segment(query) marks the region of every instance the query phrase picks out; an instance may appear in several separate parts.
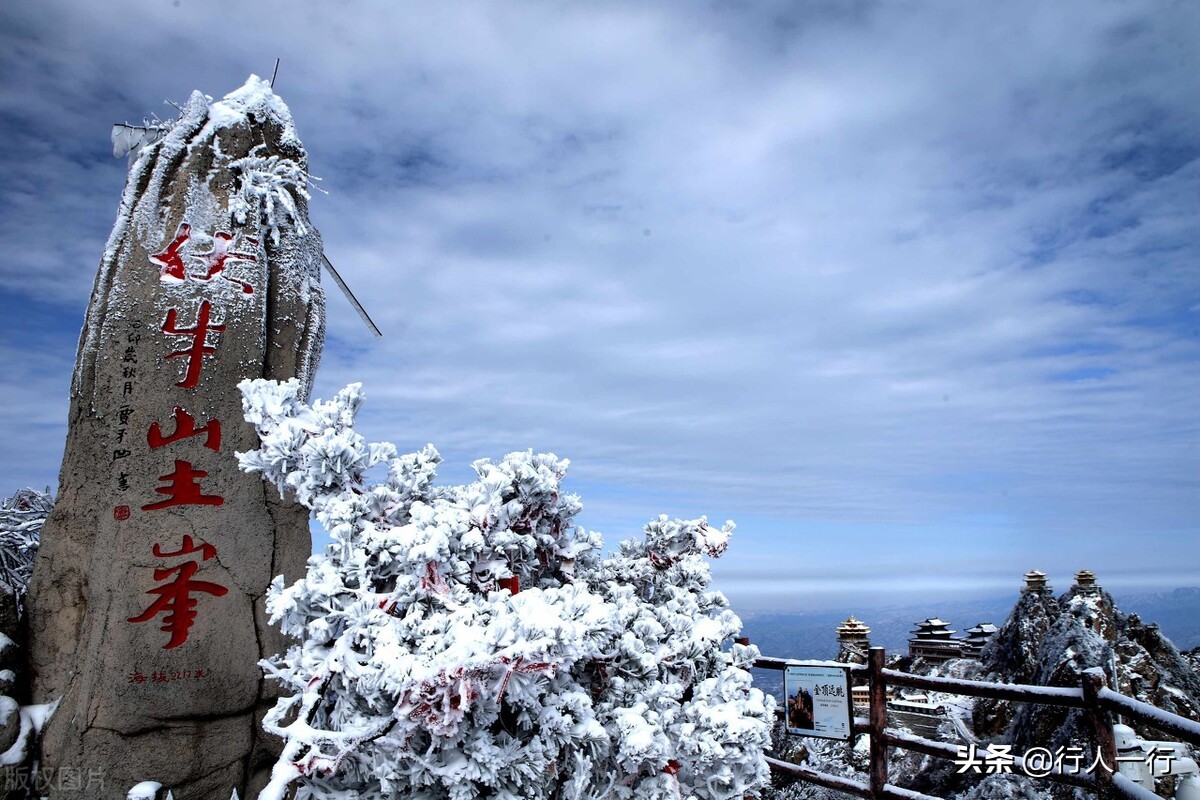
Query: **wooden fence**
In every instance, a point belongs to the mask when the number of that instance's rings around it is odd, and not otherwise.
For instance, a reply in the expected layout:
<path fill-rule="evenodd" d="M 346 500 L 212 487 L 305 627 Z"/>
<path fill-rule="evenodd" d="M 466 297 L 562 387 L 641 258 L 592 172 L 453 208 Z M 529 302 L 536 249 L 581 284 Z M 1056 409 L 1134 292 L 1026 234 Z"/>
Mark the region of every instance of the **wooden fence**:
<path fill-rule="evenodd" d="M 1112 719 L 1114 713 L 1124 715 L 1192 744 L 1200 746 L 1200 723 L 1162 710 L 1109 689 L 1100 670 L 1084 673 L 1080 689 L 992 683 L 939 677 L 926 677 L 885 668 L 885 649 L 876 646 L 869 651 L 868 665 L 849 664 L 852 674 L 867 675 L 869 691 L 869 716 L 853 720 L 853 734 L 870 733 L 870 763 L 867 783 L 825 773 L 769 757 L 768 762 L 773 773 L 873 800 L 942 800 L 888 783 L 888 750 L 895 747 L 957 762 L 963 756 L 958 746 L 909 734 L 887 726 L 887 687 L 907 687 L 961 695 L 1081 709 L 1089 721 L 1094 761 L 1099 754 L 1098 764 L 1088 772 L 1065 771 L 1061 765 L 1043 776 L 1044 769 L 1037 769 L 1037 778 L 1090 790 L 1101 800 L 1162 800 L 1115 770 L 1118 761 Z M 754 663 L 757 668 L 783 671 L 793 661 L 765 656 Z M 1026 771 L 1025 754 L 1012 756 L 1013 772 Z"/>

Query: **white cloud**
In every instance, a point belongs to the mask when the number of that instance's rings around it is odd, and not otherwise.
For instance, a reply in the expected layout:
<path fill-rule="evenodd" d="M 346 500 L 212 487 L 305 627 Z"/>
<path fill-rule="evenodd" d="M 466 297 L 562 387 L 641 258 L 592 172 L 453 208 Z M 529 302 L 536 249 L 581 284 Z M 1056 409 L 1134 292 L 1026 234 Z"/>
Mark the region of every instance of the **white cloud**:
<path fill-rule="evenodd" d="M 1196 217 L 1197 125 L 1197 11 L 1184 5 L 1071 3 L 986 6 L 606 4 L 381 5 L 124 3 L 7 9 L 4 174 L 0 195 L 1 290 L 14 300 L 33 295 L 80 315 L 120 189 L 120 164 L 107 161 L 107 124 L 149 112 L 196 87 L 219 95 L 282 58 L 279 86 L 329 193 L 312 204 L 329 254 L 387 335 L 374 343 L 344 301 L 331 295 L 331 342 L 320 377 L 321 394 L 353 379 L 367 385 L 366 433 L 412 446 L 434 441 L 459 479 L 471 458 L 534 446 L 572 457 L 574 479 L 600 497 L 586 521 L 600 529 L 665 510 L 812 524 L 887 522 L 900 527 L 874 533 L 882 569 L 900 546 L 933 568 L 951 546 L 913 533 L 962 521 L 964 559 L 982 516 L 1006 520 L 994 535 L 1020 548 L 1043 536 L 1061 537 L 1076 546 L 1124 532 L 1162 549 L 1196 526 L 1199 455 L 1194 399 L 1200 388 Z M 766 526 L 744 525 L 732 560 L 768 550 Z M 35 380 L 5 386 L 15 409 L 30 407 L 47 387 Z M 53 383 L 65 356 L 31 350 L 31 372 Z M 1116 549 L 1089 563 L 1122 563 Z M 26 465 L 3 465 L 10 481 Z M 823 570 L 844 568 L 832 552 Z"/>

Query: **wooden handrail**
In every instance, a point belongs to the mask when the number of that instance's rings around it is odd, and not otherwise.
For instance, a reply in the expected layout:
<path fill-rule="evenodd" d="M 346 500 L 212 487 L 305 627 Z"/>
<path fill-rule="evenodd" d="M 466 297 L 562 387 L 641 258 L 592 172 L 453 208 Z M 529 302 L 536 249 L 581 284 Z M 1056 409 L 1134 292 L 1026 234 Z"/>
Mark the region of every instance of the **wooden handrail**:
<path fill-rule="evenodd" d="M 1125 797 L 1130 798 L 1130 800 L 1163 800 L 1160 796 L 1155 793 L 1148 790 L 1124 775 L 1117 773 L 1113 775 L 1113 783 L 1114 787 L 1123 793 Z"/>
<path fill-rule="evenodd" d="M 853 663 L 844 663 L 832 661 L 784 659 L 764 656 L 760 656 L 753 664 L 753 668 L 781 671 L 785 671 L 788 667 L 806 664 L 827 665 L 834 665 L 846 668 L 852 673 L 867 671 L 867 666 Z"/>
<path fill-rule="evenodd" d="M 1081 690 L 1063 687 L 1050 687 L 1022 684 L 1007 684 L 939 677 L 921 676 L 885 668 L 884 674 L 890 683 L 913 688 L 920 688 L 936 691 L 1020 702 L 1035 702 L 1041 704 L 1080 708 L 1085 707 Z"/>
<path fill-rule="evenodd" d="M 1093 750 L 1096 755 L 1093 776 L 1096 782 L 1097 795 L 1103 800 L 1116 796 L 1113 778 L 1116 768 L 1117 751 L 1111 714 L 1099 702 L 1099 692 L 1105 685 L 1105 677 L 1100 669 L 1085 671 L 1082 676 L 1082 692 L 1086 705 L 1085 713 L 1092 727 L 1093 737 Z"/>
<path fill-rule="evenodd" d="M 1035 685 L 996 683 L 941 677 L 930 677 L 884 668 L 882 674 L 889 684 L 914 688 L 1021 702 L 1030 702 L 1074 708 L 1085 708 L 1080 689 L 1064 687 L 1048 687 Z M 754 668 L 782 671 L 799 662 L 795 660 L 770 657 L 761 657 L 752 664 Z M 869 672 L 868 665 L 852 664 L 843 664 L 853 673 Z M 1195 727 L 1200 733 L 1200 724 Z M 1134 704 L 1140 701 L 1131 700 Z M 1118 697 L 1124 696 L 1111 693 Z"/>
<path fill-rule="evenodd" d="M 942 742 L 928 739 L 890 728 L 885 730 L 885 738 L 890 746 L 898 747 L 931 756 L 948 760 L 956 760 L 962 755 L 957 746 Z M 1090 775 L 1065 772 L 1061 768 L 1048 774 L 1045 779 L 1090 790 L 1095 790 L 1095 781 Z M 1024 770 L 1024 756 L 1014 754 L 1013 759 L 1014 770 Z"/>
<path fill-rule="evenodd" d="M 870 752 L 869 775 L 869 783 L 873 798 L 882 797 L 888 776 L 888 758 L 886 732 L 887 722 L 885 662 L 885 653 L 883 648 L 870 648 L 868 655 Z"/>
<path fill-rule="evenodd" d="M 1194 745 L 1200 746 L 1200 723 L 1163 710 L 1142 701 L 1122 695 L 1106 687 L 1099 690 L 1098 697 L 1100 703 L 1110 711 L 1134 717 L 1149 726 L 1170 734 L 1178 736 Z"/>
<path fill-rule="evenodd" d="M 802 766 L 770 757 L 766 757 L 767 764 L 773 773 L 780 774 L 827 788 L 852 794 L 860 797 L 871 798 L 870 789 L 863 783 L 846 778 L 827 774 Z"/>
<path fill-rule="evenodd" d="M 1150 800 L 1158 797 L 1114 770 L 1117 759 L 1111 712 L 1123 713 L 1155 728 L 1200 746 L 1200 723 L 1110 690 L 1100 669 L 1084 672 L 1080 688 L 1048 687 L 1023 684 L 999 684 L 951 678 L 921 676 L 884 668 L 885 650 L 875 646 L 869 650 L 867 665 L 845 665 L 853 672 L 866 672 L 870 702 L 868 718 L 854 717 L 852 734 L 868 733 L 871 737 L 868 782 L 864 783 L 771 758 L 766 759 L 773 772 L 873 800 L 939 800 L 930 796 L 887 784 L 888 747 L 897 747 L 952 761 L 962 757 L 962 749 L 952 744 L 923 738 L 887 727 L 887 688 L 888 684 L 970 696 L 1082 709 L 1090 723 L 1094 752 L 1100 753 L 1094 773 L 1069 773 L 1060 767 L 1047 774 L 1029 776 L 1091 790 L 1103 799 L 1122 797 L 1131 800 Z M 755 660 L 754 667 L 781 671 L 802 661 L 763 657 Z M 1012 754 L 1013 766 L 1027 774 L 1024 755 Z"/>
<path fill-rule="evenodd" d="M 847 778 L 822 773 L 800 765 L 768 757 L 767 762 L 772 771 L 827 788 L 865 798 L 873 798 L 872 789 L 864 783 Z M 885 784 L 879 796 L 893 800 L 940 800 L 942 799 L 900 787 Z"/>

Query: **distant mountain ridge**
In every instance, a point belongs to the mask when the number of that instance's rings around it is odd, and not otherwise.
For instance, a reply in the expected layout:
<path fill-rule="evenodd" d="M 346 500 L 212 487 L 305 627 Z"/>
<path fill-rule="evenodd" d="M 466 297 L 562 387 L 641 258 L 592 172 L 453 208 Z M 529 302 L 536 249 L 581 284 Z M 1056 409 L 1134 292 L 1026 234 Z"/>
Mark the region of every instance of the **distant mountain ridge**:
<path fill-rule="evenodd" d="M 1189 636 L 1190 624 L 1200 616 L 1200 589 L 1125 596 L 1119 602 L 1083 571 L 1062 595 L 1037 582 L 1037 573 L 1031 573 L 1026 586 L 1009 609 L 990 620 L 1003 623 L 977 659 L 954 659 L 944 662 L 904 657 L 906 640 L 890 643 L 883 637 L 896 636 L 894 620 L 951 617 L 950 604 L 888 609 L 878 639 L 872 631 L 872 643 L 885 645 L 892 668 L 921 675 L 943 676 L 994 683 L 1018 683 L 1077 688 L 1085 670 L 1100 668 L 1109 686 L 1122 694 L 1191 720 L 1200 720 L 1200 647 L 1181 653 L 1170 638 Z M 948 710 L 933 738 L 949 743 L 973 741 L 981 747 L 996 743 L 1020 754 L 1036 747 L 1055 753 L 1072 747 L 1090 756 L 1091 725 L 1080 710 L 1034 703 L 1020 703 L 929 691 L 927 700 Z M 900 787 L 954 800 L 1076 800 L 1080 795 L 1071 787 L 1036 781 L 1021 774 L 968 775 L 950 763 L 894 748 L 889 755 L 889 774 Z M 839 743 L 784 737 L 779 740 L 780 756 L 825 773 L 862 779 L 868 764 L 860 741 L 851 750 Z M 746 628 L 764 631 L 758 642 L 768 655 L 792 655 L 772 648 L 772 636 L 788 637 L 840 615 L 802 616 L 754 615 Z M 807 785 L 800 791 L 769 796 L 776 799 L 834 800 L 840 794 Z M 1174 741 L 1176 737 L 1133 719 L 1123 720 L 1143 739 Z M 780 672 L 757 671 L 754 680 L 763 688 L 779 692 Z M 972 619 L 971 612 L 988 611 L 990 600 L 956 606 L 962 620 Z M 814 657 L 826 658 L 837 633 L 830 627 Z M 1164 777 L 1154 787 L 1161 796 L 1171 796 L 1175 778 Z M 890 715 L 889 724 L 904 729 L 910 725 L 901 714 Z M 872 617 L 856 610 L 854 616 L 871 625 Z M 975 622 L 955 624 L 960 631 Z M 908 731 L 929 735 L 909 726 Z"/>
<path fill-rule="evenodd" d="M 1200 676 L 1160 626 L 1143 619 L 1141 610 L 1121 605 L 1098 586 L 1077 583 L 1057 599 L 1047 590 L 1027 589 L 1004 626 L 982 651 L 979 676 L 989 682 L 1012 682 L 1071 688 L 1078 687 L 1085 670 L 1100 668 L 1109 687 L 1122 694 L 1192 720 L 1200 720 Z M 1079 710 L 1033 703 L 1017 704 L 980 698 L 973 705 L 974 733 L 984 740 L 1002 740 L 1019 753 L 1042 746 L 1054 751 L 1068 747 L 1090 748 L 1090 724 Z M 1175 738 L 1131 719 L 1125 722 L 1145 739 Z M 1068 800 L 1076 794 L 1068 787 L 1056 786 L 1047 791 L 1051 797 Z M 1174 600 L 1186 599 L 1191 593 L 1168 593 Z"/>
<path fill-rule="evenodd" d="M 916 621 L 931 617 L 948 620 L 960 637 L 967 628 L 981 622 L 991 622 L 1001 627 L 1016 606 L 1020 595 L 1009 594 L 1002 596 L 867 608 L 847 604 L 845 612 L 756 612 L 742 615 L 745 635 L 767 656 L 803 659 L 834 659 L 838 650 L 836 628 L 852 614 L 870 628 L 870 644 L 885 647 L 889 654 L 906 654 L 908 639 Z M 1200 646 L 1200 587 L 1185 587 L 1157 593 L 1114 594 L 1117 605 L 1127 613 L 1136 614 L 1145 625 L 1157 624 L 1163 634 L 1183 652 Z M 781 673 L 754 670 L 756 686 L 780 695 L 782 688 Z"/>
<path fill-rule="evenodd" d="M 871 629 L 871 643 L 893 652 L 904 651 L 914 622 L 930 617 L 948 620 L 959 633 L 979 622 L 1003 623 L 1018 600 L 1017 593 L 1002 596 L 871 608 L 847 605 L 844 611 L 800 612 L 755 612 L 742 614 L 745 634 L 767 655 L 790 658 L 832 659 L 837 651 L 835 628 L 852 614 Z M 1158 593 L 1112 594 L 1120 608 L 1129 613 L 1136 613 L 1145 624 L 1157 624 L 1165 635 L 1182 651 L 1200 647 L 1200 587 L 1186 587 Z"/>

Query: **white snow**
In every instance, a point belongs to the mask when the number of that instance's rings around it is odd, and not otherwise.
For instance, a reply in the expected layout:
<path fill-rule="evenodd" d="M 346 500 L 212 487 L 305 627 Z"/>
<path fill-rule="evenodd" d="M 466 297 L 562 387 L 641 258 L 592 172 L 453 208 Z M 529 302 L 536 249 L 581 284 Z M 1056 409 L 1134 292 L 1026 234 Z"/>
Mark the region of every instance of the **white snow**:
<path fill-rule="evenodd" d="M 22 707 L 22 714 L 28 716 L 34 728 L 35 732 L 40 734 L 50 716 L 54 711 L 59 703 L 57 699 L 51 703 L 30 705 Z"/>
<path fill-rule="evenodd" d="M 28 747 L 32 731 L 32 725 L 26 716 L 22 715 L 20 732 L 14 744 L 7 750 L 0 754 L 0 766 L 12 766 L 26 763 L 28 754 Z"/>
<path fill-rule="evenodd" d="M 307 576 L 289 587 L 277 578 L 266 598 L 271 619 L 302 642 L 263 665 L 288 693 L 267 716 L 265 729 L 286 739 L 285 752 L 260 800 L 279 800 L 297 782 L 314 798 L 337 798 L 342 787 L 389 795 L 476 797 L 694 797 L 698 800 L 739 797 L 765 784 L 769 775 L 763 755 L 773 718 L 773 700 L 752 687 L 745 668 L 760 655 L 752 645 L 723 648 L 742 626 L 721 593 L 710 591 L 707 559 L 725 550 L 734 525 L 713 528 L 704 520 L 653 519 L 646 525 L 644 540 L 623 541 L 618 554 L 603 559 L 600 536 L 573 525 L 581 503 L 562 488 L 567 460 L 527 451 L 475 462 L 476 482 L 435 488 L 436 449 L 398 456 L 393 445 L 369 443 L 352 428 L 362 397 L 359 385 L 350 385 L 329 402 L 302 403 L 298 383 L 248 382 L 241 384 L 247 420 L 257 425 L 262 447 L 237 456 L 243 470 L 254 471 L 313 510 L 334 540 L 324 555 L 312 557 Z M 388 467 L 385 481 L 370 484 L 365 475 L 378 464 Z"/>
<path fill-rule="evenodd" d="M 127 800 L 155 800 L 157 794 L 162 787 L 162 784 L 154 781 L 143 781 L 132 787 L 127 794 Z"/>

